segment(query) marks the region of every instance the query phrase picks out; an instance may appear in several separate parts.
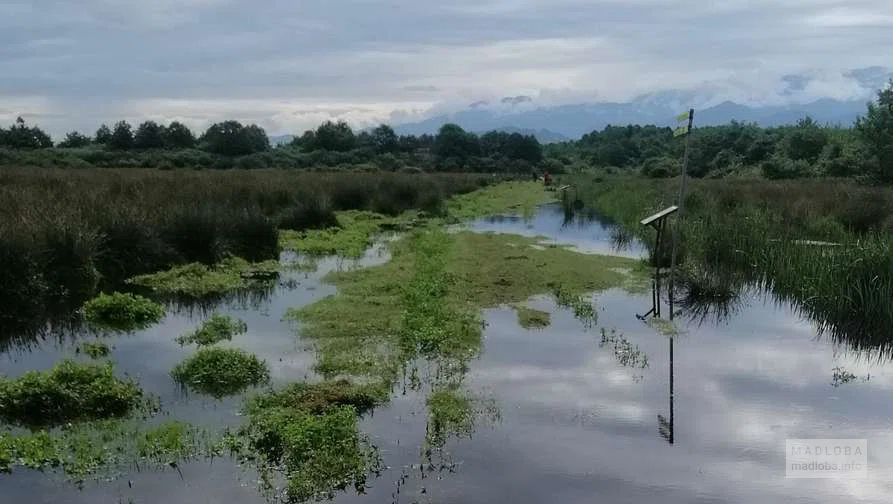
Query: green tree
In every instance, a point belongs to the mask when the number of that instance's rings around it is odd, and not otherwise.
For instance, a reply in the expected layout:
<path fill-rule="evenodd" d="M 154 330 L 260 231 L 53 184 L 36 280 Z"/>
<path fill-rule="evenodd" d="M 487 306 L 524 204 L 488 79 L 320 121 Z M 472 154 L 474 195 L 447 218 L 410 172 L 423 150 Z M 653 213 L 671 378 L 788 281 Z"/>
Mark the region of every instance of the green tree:
<path fill-rule="evenodd" d="M 229 120 L 220 123 L 216 123 L 209 127 L 201 138 L 202 148 L 209 152 L 226 156 L 241 156 L 264 151 L 269 149 L 269 141 L 264 130 L 256 125 L 244 126 L 237 121 Z"/>
<path fill-rule="evenodd" d="M 371 134 L 372 138 L 372 143 L 376 151 L 381 154 L 398 152 L 400 147 L 398 138 L 393 129 L 389 125 L 381 124 L 373 130 Z"/>
<path fill-rule="evenodd" d="M 873 158 L 873 175 L 880 180 L 886 182 L 893 182 L 893 79 L 891 79 L 886 88 L 878 91 L 877 103 L 869 103 L 866 115 L 857 119 L 856 128 L 859 138 Z"/>
<path fill-rule="evenodd" d="M 94 141 L 96 144 L 107 145 L 110 141 L 112 136 L 112 132 L 110 128 L 106 124 L 102 124 L 95 133 L 94 137 Z"/>
<path fill-rule="evenodd" d="M 797 122 L 797 126 L 790 131 L 787 135 L 784 142 L 784 147 L 788 158 L 794 160 L 803 160 L 813 164 L 818 160 L 828 141 L 828 135 L 826 131 L 815 123 L 809 116 Z"/>
<path fill-rule="evenodd" d="M 87 136 L 80 133 L 76 131 L 73 131 L 68 133 L 63 141 L 58 144 L 58 147 L 63 148 L 78 148 L 85 147 L 91 144 L 91 139 Z"/>
<path fill-rule="evenodd" d="M 463 159 L 480 154 L 480 146 L 477 136 L 467 132 L 458 125 L 450 123 L 442 126 L 439 131 L 434 141 L 433 150 L 435 155 L 441 158 L 452 158 Z"/>
<path fill-rule="evenodd" d="M 112 149 L 119 150 L 125 150 L 133 148 L 133 135 L 131 126 L 128 122 L 123 120 L 116 123 L 110 138 L 107 143 L 107 146 Z"/>
<path fill-rule="evenodd" d="M 153 121 L 146 121 L 139 125 L 133 139 L 133 146 L 138 149 L 162 149 L 165 145 L 165 128 Z"/>
<path fill-rule="evenodd" d="M 315 135 L 315 149 L 321 149 L 331 151 L 338 151 L 343 152 L 353 150 L 356 146 L 356 138 L 350 126 L 345 121 L 339 121 L 335 123 L 331 121 L 326 121 L 317 128 Z"/>
<path fill-rule="evenodd" d="M 174 121 L 166 128 L 164 136 L 164 146 L 170 149 L 190 149 L 195 147 L 196 140 L 194 135 L 188 127 L 178 121 Z"/>
<path fill-rule="evenodd" d="M 23 118 L 18 117 L 14 125 L 4 132 L 1 144 L 16 149 L 35 149 L 48 148 L 53 146 L 52 139 L 46 133 L 36 126 L 32 127 L 27 126 Z"/>

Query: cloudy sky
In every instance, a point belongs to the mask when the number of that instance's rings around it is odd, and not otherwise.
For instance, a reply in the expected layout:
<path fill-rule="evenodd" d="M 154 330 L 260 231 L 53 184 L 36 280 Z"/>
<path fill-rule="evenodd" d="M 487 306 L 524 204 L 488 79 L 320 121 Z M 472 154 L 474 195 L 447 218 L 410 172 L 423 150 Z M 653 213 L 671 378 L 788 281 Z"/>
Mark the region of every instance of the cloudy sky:
<path fill-rule="evenodd" d="M 0 5 L 0 121 L 8 123 L 19 114 L 56 135 L 71 129 L 95 130 L 100 122 L 179 119 L 198 129 L 224 117 L 258 123 L 273 134 L 301 131 L 329 118 L 341 118 L 360 126 L 377 121 L 402 122 L 481 100 L 522 94 L 536 97 L 540 103 L 591 100 L 627 100 L 641 93 L 719 83 L 758 97 L 773 93 L 782 75 L 809 70 L 822 76 L 812 87 L 813 94 L 846 97 L 854 90 L 838 76 L 846 69 L 889 64 L 893 41 L 893 0 L 272 0 L 262 1 L 232 0 L 4 0 Z"/>

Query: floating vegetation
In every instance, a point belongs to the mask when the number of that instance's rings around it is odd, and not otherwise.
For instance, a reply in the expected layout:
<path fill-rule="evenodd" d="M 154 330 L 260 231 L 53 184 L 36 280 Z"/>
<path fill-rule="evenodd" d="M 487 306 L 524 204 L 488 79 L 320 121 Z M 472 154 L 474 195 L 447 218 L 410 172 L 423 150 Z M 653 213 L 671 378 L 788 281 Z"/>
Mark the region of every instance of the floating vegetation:
<path fill-rule="evenodd" d="M 648 368 L 648 362 L 647 355 L 636 346 L 629 342 L 624 336 L 613 329 L 608 333 L 603 327 L 601 330 L 601 340 L 598 347 L 602 348 L 607 345 L 612 345 L 614 355 L 619 364 L 624 367 L 643 369 Z"/>
<path fill-rule="evenodd" d="M 93 359 L 100 359 L 108 356 L 110 352 L 110 348 L 106 343 L 100 342 L 83 342 L 78 345 L 76 349 L 76 353 L 82 353 Z"/>
<path fill-rule="evenodd" d="M 539 310 L 528 307 L 521 304 L 515 304 L 512 308 L 517 312 L 519 325 L 523 328 L 528 329 L 541 329 L 547 327 L 551 324 L 551 316 L 549 312 Z"/>
<path fill-rule="evenodd" d="M 161 305 L 144 297 L 130 293 L 120 293 L 116 292 L 111 294 L 102 294 L 84 304 L 82 309 L 86 319 L 90 324 L 101 329 L 126 332 L 144 329 L 158 322 L 164 317 L 165 311 Z"/>
<path fill-rule="evenodd" d="M 43 430 L 27 433 L 0 432 L 0 472 L 12 472 L 16 466 L 41 471 L 60 469 L 68 479 L 80 487 L 88 478 L 99 479 L 112 478 L 129 469 L 152 469 L 176 468 L 180 462 L 204 455 L 212 455 L 217 449 L 208 431 L 180 421 L 166 421 L 151 427 L 131 423 L 124 420 L 104 420 L 63 426 L 61 429 L 51 431 Z"/>
<path fill-rule="evenodd" d="M 178 383 L 192 390 L 218 398 L 239 393 L 251 386 L 261 385 L 269 382 L 269 369 L 266 363 L 255 356 L 242 350 L 216 347 L 202 348 L 172 369 L 171 376 Z"/>
<path fill-rule="evenodd" d="M 0 377 L 0 418 L 7 423 L 29 427 L 53 426 L 73 422 L 121 417 L 126 416 L 143 403 L 143 392 L 136 383 L 115 378 L 111 363 L 103 365 L 83 364 L 65 358 L 49 371 L 30 371 L 15 379 Z"/>
<path fill-rule="evenodd" d="M 247 331 L 247 324 L 243 321 L 235 317 L 219 314 L 214 314 L 202 324 L 199 328 L 192 332 L 180 336 L 175 340 L 181 345 L 196 344 L 200 346 L 206 346 L 215 344 L 222 341 L 230 341 L 234 336 L 242 334 Z"/>
<path fill-rule="evenodd" d="M 373 387 L 355 385 L 345 380 L 312 384 L 298 383 L 281 390 L 258 395 L 247 399 L 244 410 L 248 422 L 225 439 L 231 451 L 239 460 L 256 465 L 261 473 L 262 489 L 269 493 L 279 493 L 273 482 L 272 473 L 282 474 L 285 480 L 284 492 L 288 502 L 299 502 L 334 498 L 336 492 L 351 486 L 361 492 L 370 473 L 380 473 L 382 466 L 378 452 L 358 430 L 358 416 L 387 399 L 387 391 Z"/>
<path fill-rule="evenodd" d="M 262 287 L 278 279 L 279 263 L 273 260 L 257 263 L 252 263 L 237 257 L 230 256 L 218 263 L 210 266 L 202 263 L 192 263 L 175 267 L 166 271 L 146 275 L 142 275 L 129 279 L 128 283 L 150 288 L 155 292 L 167 295 L 180 295 L 199 298 Z"/>

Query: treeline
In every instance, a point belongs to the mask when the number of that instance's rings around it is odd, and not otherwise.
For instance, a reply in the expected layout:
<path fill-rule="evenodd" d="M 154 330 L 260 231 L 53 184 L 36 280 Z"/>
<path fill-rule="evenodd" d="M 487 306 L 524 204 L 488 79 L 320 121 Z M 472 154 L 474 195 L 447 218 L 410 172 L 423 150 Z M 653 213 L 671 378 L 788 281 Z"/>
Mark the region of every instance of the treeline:
<path fill-rule="evenodd" d="M 272 148 L 265 129 L 253 124 L 245 126 L 235 120 L 214 124 L 198 137 L 182 123 L 161 124 L 147 120 L 134 129 L 127 121 L 120 121 L 111 128 L 104 124 L 91 136 L 75 131 L 69 133 L 55 146 L 47 134 L 35 126 L 28 126 L 20 117 L 10 129 L 0 129 L 0 165 L 75 167 L 242 168 L 346 168 L 362 171 L 379 171 L 515 172 L 536 169 L 543 161 L 542 147 L 535 137 L 497 131 L 476 135 L 454 124 L 444 125 L 436 135 L 397 135 L 388 124 L 356 134 L 346 122 L 328 121 L 296 138 L 289 144 Z"/>
<path fill-rule="evenodd" d="M 773 179 L 819 176 L 864 177 L 883 182 L 893 182 L 893 80 L 886 88 L 878 92 L 877 101 L 869 104 L 867 111 L 851 128 L 821 126 L 808 117 L 794 125 L 768 128 L 733 121 L 726 126 L 694 127 L 690 140 L 688 173 L 695 177 L 721 177 L 731 175 L 759 175 Z M 546 146 L 546 155 L 556 160 L 568 170 L 576 171 L 593 167 L 605 169 L 610 172 L 622 170 L 639 172 L 649 177 L 660 178 L 681 174 L 684 138 L 674 138 L 672 129 L 653 126 L 631 126 L 610 126 L 583 136 L 580 140 Z"/>

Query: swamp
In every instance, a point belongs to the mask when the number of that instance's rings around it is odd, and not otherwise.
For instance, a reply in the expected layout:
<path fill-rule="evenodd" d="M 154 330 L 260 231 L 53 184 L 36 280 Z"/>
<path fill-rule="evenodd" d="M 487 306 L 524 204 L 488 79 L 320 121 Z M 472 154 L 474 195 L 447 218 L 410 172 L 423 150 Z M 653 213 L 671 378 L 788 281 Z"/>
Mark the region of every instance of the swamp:
<path fill-rule="evenodd" d="M 893 323 L 893 260 L 889 249 L 893 190 L 824 181 L 693 181 L 679 225 L 681 240 L 671 308 L 666 287 L 659 298 L 667 318 L 642 317 L 651 307 L 654 266 L 668 279 L 668 254 L 638 220 L 674 203 L 679 180 L 595 179 L 588 175 L 562 176 L 557 187 L 481 174 L 318 174 L 268 170 L 177 173 L 149 170 L 10 170 L 0 170 L 0 424 L 0 502 L 58 503 L 473 502 L 630 502 L 692 503 L 886 502 L 893 489 L 893 433 L 893 369 L 889 328 Z M 785 479 L 786 438 L 868 439 L 867 479 Z"/>

